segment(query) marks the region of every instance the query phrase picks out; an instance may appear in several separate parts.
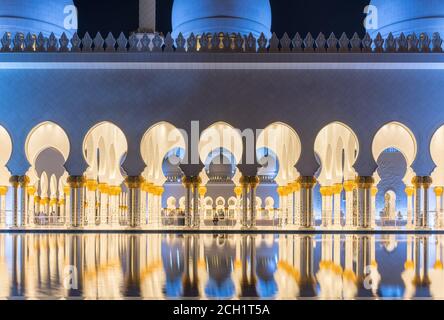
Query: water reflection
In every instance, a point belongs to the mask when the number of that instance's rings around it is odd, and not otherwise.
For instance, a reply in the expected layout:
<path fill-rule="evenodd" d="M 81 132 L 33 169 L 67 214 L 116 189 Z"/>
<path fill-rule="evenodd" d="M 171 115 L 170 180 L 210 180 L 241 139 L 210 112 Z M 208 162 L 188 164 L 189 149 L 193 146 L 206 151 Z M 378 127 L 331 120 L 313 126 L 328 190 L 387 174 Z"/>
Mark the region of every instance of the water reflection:
<path fill-rule="evenodd" d="M 223 299 L 251 298 L 276 299 L 318 298 L 325 299 L 382 298 L 444 298 L 443 246 L 444 235 L 380 235 L 301 235 L 279 234 L 256 235 L 134 234 L 0 234 L 0 298 L 38 299 L 47 298 L 116 299 L 132 298 L 153 299 L 180 299 L 184 298 Z"/>

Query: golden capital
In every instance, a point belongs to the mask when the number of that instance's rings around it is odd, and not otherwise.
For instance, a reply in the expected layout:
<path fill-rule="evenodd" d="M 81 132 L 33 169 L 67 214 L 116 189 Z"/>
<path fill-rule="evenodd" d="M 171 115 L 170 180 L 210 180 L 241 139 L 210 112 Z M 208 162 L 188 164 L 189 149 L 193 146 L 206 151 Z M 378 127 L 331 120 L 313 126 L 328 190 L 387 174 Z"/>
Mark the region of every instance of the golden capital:
<path fill-rule="evenodd" d="M 27 189 L 27 194 L 31 196 L 34 196 L 37 190 L 38 189 L 34 186 L 28 186 Z"/>
<path fill-rule="evenodd" d="M 125 180 L 125 182 L 126 186 L 130 189 L 140 189 L 142 185 L 144 182 L 144 178 L 141 176 L 127 176 Z"/>
<path fill-rule="evenodd" d="M 119 186 L 110 186 L 108 191 L 110 196 L 116 196 L 120 195 L 120 194 L 122 191 L 121 187 Z"/>
<path fill-rule="evenodd" d="M 324 186 L 320 188 L 320 192 L 322 196 L 331 196 L 333 193 L 332 187 L 328 186 Z"/>
<path fill-rule="evenodd" d="M 311 189 L 316 185 L 317 181 L 315 177 L 311 176 L 300 176 L 297 181 L 303 189 Z"/>
<path fill-rule="evenodd" d="M 237 185 L 234 189 L 234 192 L 237 197 L 240 197 L 242 194 L 242 187 L 238 186 Z"/>
<path fill-rule="evenodd" d="M 99 183 L 98 185 L 98 189 L 100 193 L 105 194 L 107 194 L 109 191 L 109 187 L 107 183 Z"/>
<path fill-rule="evenodd" d="M 435 187 L 434 190 L 436 196 L 438 197 L 442 196 L 444 189 L 443 187 Z"/>
<path fill-rule="evenodd" d="M 374 198 L 377 194 L 378 192 L 379 191 L 377 187 L 372 187 L 371 190 L 371 194 Z"/>
<path fill-rule="evenodd" d="M 344 181 L 343 187 L 344 185 L 344 189 L 346 192 L 350 192 L 353 191 L 356 187 L 356 182 L 353 180 L 347 180 L 349 181 Z"/>
<path fill-rule="evenodd" d="M 277 187 L 277 191 L 278 195 L 282 197 L 286 195 L 287 193 L 287 188 L 282 186 L 278 186 L 280 187 Z"/>
<path fill-rule="evenodd" d="M 69 183 L 70 188 L 82 188 L 85 186 L 86 180 L 84 176 L 69 176 L 67 180 L 68 185 Z"/>
<path fill-rule="evenodd" d="M 409 197 L 413 196 L 414 192 L 414 188 L 410 186 L 409 186 L 405 188 L 405 192 L 408 197 Z"/>
<path fill-rule="evenodd" d="M 198 192 L 201 197 L 204 197 L 206 195 L 207 191 L 207 187 L 203 186 L 201 186 L 200 188 L 199 186 Z"/>
<path fill-rule="evenodd" d="M 88 179 L 86 182 L 86 187 L 88 191 L 94 192 L 96 191 L 98 187 L 98 183 L 97 181 L 92 179 Z"/>
<path fill-rule="evenodd" d="M 355 181 L 359 189 L 371 189 L 373 186 L 374 182 L 374 178 L 370 176 L 358 176 Z"/>
<path fill-rule="evenodd" d="M 6 186 L 0 186 L 0 194 L 1 196 L 5 196 L 6 195 L 8 191 L 8 187 Z"/>
<path fill-rule="evenodd" d="M 343 189 L 343 188 L 342 184 L 336 184 L 332 187 L 333 189 L 333 193 L 336 195 L 342 194 L 341 193 Z"/>

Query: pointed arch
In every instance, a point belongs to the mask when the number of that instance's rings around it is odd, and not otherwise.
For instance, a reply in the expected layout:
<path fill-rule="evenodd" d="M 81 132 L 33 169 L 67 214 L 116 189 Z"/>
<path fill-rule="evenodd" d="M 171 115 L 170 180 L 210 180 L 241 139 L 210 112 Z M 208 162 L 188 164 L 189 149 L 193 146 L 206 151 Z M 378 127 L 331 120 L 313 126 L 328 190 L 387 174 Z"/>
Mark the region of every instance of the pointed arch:
<path fill-rule="evenodd" d="M 187 148 L 186 141 L 183 133 L 171 123 L 163 121 L 153 125 L 147 130 L 142 139 L 140 148 L 142 157 L 146 166 L 143 175 L 146 180 L 160 186 L 164 184 L 167 180 L 164 174 L 162 167 L 165 157 L 173 150 L 181 150 L 178 157 L 182 160 Z"/>
<path fill-rule="evenodd" d="M 345 180 L 354 180 L 356 173 L 353 167 L 359 153 L 359 141 L 356 135 L 352 129 L 344 123 L 336 121 L 329 124 L 322 129 L 318 134 L 315 140 L 314 149 L 321 166 L 321 170 L 318 178 L 319 184 L 327 186 L 341 183 Z"/>
<path fill-rule="evenodd" d="M 381 153 L 388 149 L 392 148 L 398 150 L 404 157 L 407 163 L 407 169 L 403 180 L 406 185 L 411 185 L 411 181 L 415 174 L 411 166 L 416 157 L 417 151 L 417 144 L 415 136 L 409 128 L 400 122 L 390 122 L 380 128 L 374 137 L 372 145 L 372 153 L 375 161 L 377 162 Z M 376 171 L 375 176 L 379 178 Z"/>
<path fill-rule="evenodd" d="M 83 154 L 88 166 L 85 175 L 90 179 L 98 180 L 102 183 L 106 183 L 113 186 L 120 186 L 124 180 L 121 170 L 121 164 L 125 157 L 128 150 L 128 145 L 126 137 L 121 129 L 111 122 L 105 121 L 94 125 L 86 135 L 83 142 Z"/>
<path fill-rule="evenodd" d="M 30 178 L 30 184 L 33 185 L 39 180 L 36 170 L 36 161 L 39 155 L 46 149 L 53 149 L 60 153 L 63 157 L 64 161 L 68 159 L 70 151 L 70 142 L 68 136 L 62 127 L 55 123 L 50 121 L 45 121 L 34 127 L 29 133 L 25 142 L 25 153 L 28 161 L 31 165 L 26 175 Z"/>
<path fill-rule="evenodd" d="M 276 155 L 279 166 L 277 175 L 275 179 L 278 185 L 283 186 L 293 182 L 298 178 L 299 174 L 296 169 L 295 166 L 299 159 L 301 154 L 301 144 L 299 136 L 292 127 L 282 122 L 275 122 L 268 126 L 259 134 L 256 145 L 256 156 L 259 157 L 259 151 L 266 148 L 272 151 Z"/>
<path fill-rule="evenodd" d="M 435 186 L 444 186 L 444 125 L 437 129 L 437 130 L 433 135 L 430 144 L 430 153 L 433 161 L 436 167 L 432 173 L 431 177 Z"/>
<path fill-rule="evenodd" d="M 7 164 L 12 154 L 12 140 L 9 134 L 6 129 L 2 126 L 0 126 L 0 181 L 0 185 L 5 186 L 9 185 L 9 179 L 11 175 L 7 167 Z"/>

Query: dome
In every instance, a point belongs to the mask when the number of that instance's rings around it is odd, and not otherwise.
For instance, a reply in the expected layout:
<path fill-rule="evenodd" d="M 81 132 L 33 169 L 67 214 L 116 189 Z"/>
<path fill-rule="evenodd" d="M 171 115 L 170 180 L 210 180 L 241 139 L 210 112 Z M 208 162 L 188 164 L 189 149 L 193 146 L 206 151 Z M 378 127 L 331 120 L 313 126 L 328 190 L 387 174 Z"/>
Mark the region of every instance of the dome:
<path fill-rule="evenodd" d="M 75 27 L 77 27 L 77 17 L 75 16 L 75 20 L 70 19 L 73 13 L 74 5 L 72 0 L 0 0 L 0 38 L 6 31 L 14 34 L 18 32 L 35 34 L 38 35 L 41 31 L 44 36 L 48 37 L 52 32 L 59 38 L 64 31 L 68 37 L 72 36 L 76 30 L 75 29 L 65 30 L 65 19 Z"/>
<path fill-rule="evenodd" d="M 180 32 L 187 38 L 192 32 L 196 35 L 206 33 L 217 33 L 221 32 L 228 33 L 241 33 L 243 36 L 252 33 L 257 39 L 262 32 L 267 38 L 271 38 L 271 8 L 269 0 L 226 0 L 222 1 L 218 0 L 175 0 L 173 6 L 172 17 L 173 37 L 176 38 Z"/>
<path fill-rule="evenodd" d="M 444 37 L 444 1 L 440 0 L 373 0 L 369 3 L 377 8 L 377 15 L 378 21 L 376 29 L 367 30 L 373 39 L 379 31 L 385 39 L 390 32 L 396 37 L 402 32 L 406 35 L 414 33 L 418 35 L 425 32 L 431 36 L 437 31 Z"/>

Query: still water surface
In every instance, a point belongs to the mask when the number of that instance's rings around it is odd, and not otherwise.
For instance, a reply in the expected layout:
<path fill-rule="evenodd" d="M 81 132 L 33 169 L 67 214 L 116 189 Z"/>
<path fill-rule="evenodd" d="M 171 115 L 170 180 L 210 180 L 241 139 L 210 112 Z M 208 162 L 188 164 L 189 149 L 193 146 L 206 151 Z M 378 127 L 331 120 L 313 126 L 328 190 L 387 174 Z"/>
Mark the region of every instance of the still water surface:
<path fill-rule="evenodd" d="M 443 235 L 317 235 L 271 234 L 261 235 L 157 234 L 0 234 L 0 299 L 134 299 L 237 299 L 241 298 L 282 299 L 319 298 L 323 299 L 394 298 L 427 298 L 444 299 Z"/>

